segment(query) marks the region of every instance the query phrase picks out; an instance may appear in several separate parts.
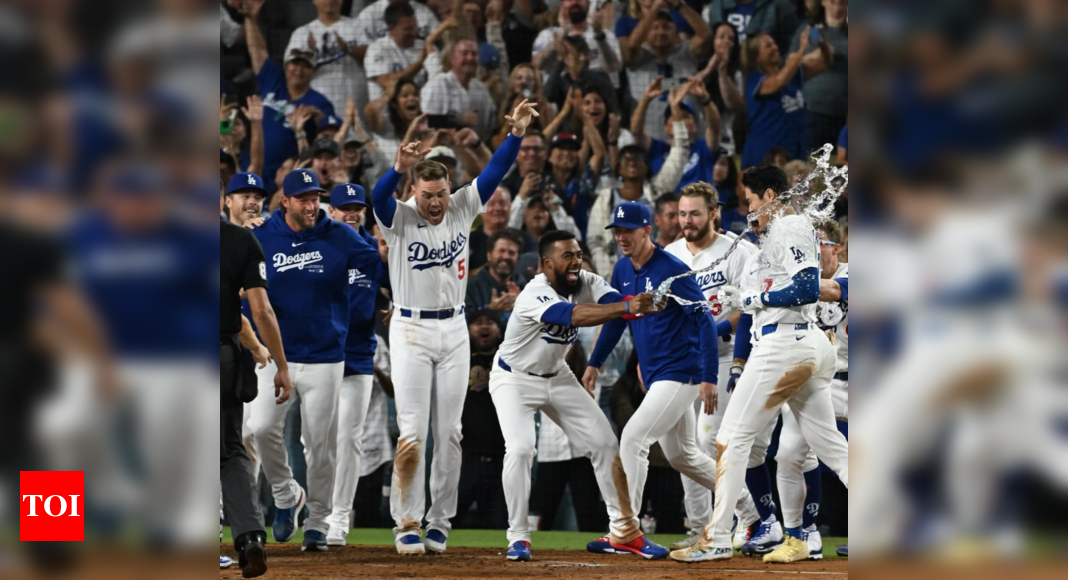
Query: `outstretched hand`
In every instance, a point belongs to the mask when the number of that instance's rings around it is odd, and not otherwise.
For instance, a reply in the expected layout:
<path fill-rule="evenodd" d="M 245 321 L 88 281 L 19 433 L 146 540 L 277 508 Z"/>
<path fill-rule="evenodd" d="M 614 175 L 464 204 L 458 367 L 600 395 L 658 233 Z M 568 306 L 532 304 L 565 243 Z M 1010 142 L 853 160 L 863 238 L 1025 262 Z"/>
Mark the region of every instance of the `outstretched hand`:
<path fill-rule="evenodd" d="M 431 148 L 421 148 L 421 141 L 415 141 L 402 146 L 398 151 L 395 162 L 394 169 L 399 173 L 404 173 L 416 165 L 426 155 L 430 152 Z"/>
<path fill-rule="evenodd" d="M 512 127 L 512 134 L 521 138 L 534 117 L 540 116 L 536 110 L 536 104 L 528 102 L 528 99 L 523 99 L 515 108 L 511 115 L 506 115 L 505 119 Z"/>

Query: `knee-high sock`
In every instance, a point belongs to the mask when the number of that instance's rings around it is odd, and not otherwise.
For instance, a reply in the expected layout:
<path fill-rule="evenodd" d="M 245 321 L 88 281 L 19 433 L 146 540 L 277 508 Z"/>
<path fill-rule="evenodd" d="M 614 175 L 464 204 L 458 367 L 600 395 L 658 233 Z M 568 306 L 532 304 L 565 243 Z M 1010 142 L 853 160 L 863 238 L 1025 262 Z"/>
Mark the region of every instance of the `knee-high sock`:
<path fill-rule="evenodd" d="M 755 502 L 756 508 L 760 516 L 761 521 L 766 521 L 776 513 L 776 507 L 772 497 L 770 475 L 765 462 L 758 466 L 746 469 L 745 482 Z"/>
<path fill-rule="evenodd" d="M 822 498 L 822 468 L 818 468 L 804 473 L 806 488 L 805 504 L 802 516 L 802 527 L 805 528 L 815 524 Z"/>

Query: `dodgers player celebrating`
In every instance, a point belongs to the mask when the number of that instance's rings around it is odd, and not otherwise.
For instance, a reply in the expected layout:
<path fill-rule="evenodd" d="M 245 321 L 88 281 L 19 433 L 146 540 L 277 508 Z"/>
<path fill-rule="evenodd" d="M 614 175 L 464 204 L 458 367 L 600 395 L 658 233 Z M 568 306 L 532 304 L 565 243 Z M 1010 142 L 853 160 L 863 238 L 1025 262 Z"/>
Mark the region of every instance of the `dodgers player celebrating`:
<path fill-rule="evenodd" d="M 344 376 L 340 390 L 338 412 L 337 465 L 334 484 L 332 512 L 328 519 L 329 527 L 326 542 L 328 546 L 344 546 L 349 528 L 351 512 L 359 476 L 362 453 L 360 446 L 364 423 L 372 396 L 373 360 L 377 341 L 374 333 L 375 319 L 375 300 L 380 286 L 369 274 L 352 267 L 348 272 L 349 306 L 348 332 L 345 347 Z M 359 184 L 343 183 L 331 189 L 329 214 L 332 219 L 348 225 L 373 248 L 378 248 L 378 242 L 362 227 L 368 205 L 365 190 Z"/>
<path fill-rule="evenodd" d="M 307 168 L 291 171 L 284 179 L 282 207 L 253 232 L 265 250 L 269 300 L 275 309 L 294 386 L 301 398 L 302 437 L 307 463 L 309 517 L 305 521 L 302 551 L 325 551 L 328 520 L 332 508 L 338 429 L 338 402 L 345 366 L 345 349 L 350 317 L 349 272 L 354 269 L 385 282 L 386 272 L 378 251 L 349 226 L 329 219 L 319 206 L 322 189 L 315 173 Z M 305 493 L 293 477 L 283 440 L 284 420 L 291 401 L 276 405 L 274 397 L 274 362 L 257 370 L 260 394 L 251 404 L 250 427 L 261 456 L 264 473 L 272 488 L 277 513 L 272 532 L 278 542 L 288 541 L 295 532 L 297 517 L 305 503 Z"/>
<path fill-rule="evenodd" d="M 808 559 L 822 559 L 822 542 L 816 526 L 816 520 L 822 496 L 822 480 L 816 455 L 805 439 L 794 416 L 784 408 L 782 413 L 783 421 L 776 458 L 777 466 L 777 482 L 785 526 L 789 528 L 800 526 L 808 549 L 807 553 L 784 546 L 764 559 L 785 563 Z M 821 279 L 820 301 L 817 306 L 818 325 L 833 338 L 837 354 L 836 371 L 831 383 L 831 397 L 839 431 L 846 435 L 848 407 L 847 383 L 848 379 L 848 265 L 838 259 L 841 232 L 837 223 L 831 220 L 815 224 L 821 248 L 820 257 Z"/>
<path fill-rule="evenodd" d="M 712 317 L 701 307 L 684 307 L 672 300 L 663 305 L 663 312 L 654 316 L 638 318 L 629 322 L 647 395 L 622 432 L 620 454 L 630 494 L 629 513 L 636 516 L 642 505 L 642 495 L 647 475 L 649 446 L 658 441 L 671 466 L 712 490 L 714 486 L 715 462 L 698 449 L 695 441 L 696 421 L 693 403 L 700 393 L 708 413 L 716 407 L 717 391 L 718 353 L 716 330 Z M 624 256 L 615 265 L 610 285 L 625 292 L 658 286 L 665 278 L 690 272 L 685 264 L 653 244 L 650 235 L 650 215 L 644 205 L 626 201 L 615 208 L 613 222 L 609 225 Z M 599 370 L 629 323 L 624 320 L 613 320 L 603 326 L 583 377 L 583 384 L 592 392 Z M 623 545 L 610 536 L 607 541 L 590 542 L 588 550 L 598 552 L 632 552 L 648 559 L 665 558 L 668 550 L 641 537 Z M 705 297 L 691 275 L 675 281 L 671 290 L 682 299 L 704 303 Z"/>
<path fill-rule="evenodd" d="M 791 207 L 777 200 L 789 187 L 784 171 L 768 164 L 748 170 L 742 179 L 751 212 L 765 211 L 755 221 L 754 230 L 763 237 L 762 248 L 747 261 L 742 290 L 726 287 L 721 289 L 725 304 L 736 305 L 744 312 L 739 321 L 735 358 L 743 361 L 750 359 L 741 375 L 731 379 L 737 386 L 717 437 L 716 490 L 712 520 L 697 545 L 670 553 L 673 559 L 687 563 L 732 558 L 731 527 L 733 508 L 745 482 L 745 467 L 760 465 L 765 458 L 752 454 L 754 442 L 776 418 L 782 405 L 787 403 L 806 439 L 816 452 L 848 487 L 847 443 L 835 427 L 829 387 L 836 365 L 834 348 L 815 324 L 819 287 L 820 253 L 816 233 L 806 218 L 795 215 Z M 788 527 L 784 545 L 808 554 L 799 528 Z M 750 345 L 750 327 L 755 345 Z"/>
<path fill-rule="evenodd" d="M 715 188 L 704 182 L 695 182 L 682 187 L 678 208 L 679 221 L 684 237 L 668 245 L 664 250 L 681 261 L 692 270 L 704 269 L 725 255 L 736 237 L 733 233 L 719 234 L 712 227 L 718 212 L 718 195 Z M 719 288 L 725 285 L 740 286 L 746 260 L 758 250 L 755 245 L 743 240 L 730 255 L 712 271 L 696 274 L 694 278 L 709 303 L 709 309 L 717 325 L 717 334 L 724 336 L 733 333 L 740 313 L 725 309 L 718 295 Z M 705 526 L 712 520 L 712 492 L 687 476 L 682 476 L 686 512 L 692 534 L 687 538 L 671 545 L 672 550 L 683 549 L 697 542 Z M 716 455 L 714 442 L 730 397 L 724 382 L 718 385 L 718 406 L 713 414 L 700 413 L 701 398 L 694 400 L 697 414 L 697 443 L 700 450 L 714 459 Z M 759 518 L 751 497 L 744 489 L 737 504 L 739 547 L 744 542 L 748 527 Z M 719 376 L 729 376 L 733 349 L 728 337 L 718 341 L 719 365 Z"/>
<path fill-rule="evenodd" d="M 565 231 L 553 231 L 544 235 L 539 242 L 539 254 L 543 273 L 534 277 L 518 296 L 490 376 L 489 389 L 496 408 L 506 445 L 503 480 L 509 518 L 507 559 L 525 561 L 531 560 L 528 509 L 532 464 L 536 446 L 534 415 L 539 408 L 565 431 L 570 439 L 589 450 L 597 480 L 610 517 L 611 539 L 619 544 L 644 543 L 632 511 L 615 435 L 605 415 L 564 362 L 565 355 L 578 336 L 576 327 L 596 326 L 628 314 L 645 314 L 653 311 L 651 295 L 643 293 L 625 299 L 600 276 L 581 270 L 582 252 L 574 235 Z"/>
<path fill-rule="evenodd" d="M 467 239 L 473 223 L 516 158 L 525 129 L 538 113 L 524 99 L 506 119 L 513 129 L 479 177 L 450 197 L 449 171 L 438 162 L 421 159 L 430 149 L 421 150 L 417 141 L 399 149 L 394 166 L 377 183 L 372 194 L 373 210 L 389 248 L 389 268 L 396 311 L 390 326 L 391 363 L 400 433 L 394 467 L 390 501 L 396 548 L 400 554 L 443 553 L 456 509 L 462 453 L 460 445 L 462 412 L 470 369 L 469 335 L 462 315 L 467 282 Z M 425 446 L 431 411 L 434 416 L 434 457 L 430 479 L 431 507 L 427 515 L 426 547 L 419 536 L 424 514 Z M 415 205 L 398 204 L 393 194 L 403 174 L 411 169 Z"/>

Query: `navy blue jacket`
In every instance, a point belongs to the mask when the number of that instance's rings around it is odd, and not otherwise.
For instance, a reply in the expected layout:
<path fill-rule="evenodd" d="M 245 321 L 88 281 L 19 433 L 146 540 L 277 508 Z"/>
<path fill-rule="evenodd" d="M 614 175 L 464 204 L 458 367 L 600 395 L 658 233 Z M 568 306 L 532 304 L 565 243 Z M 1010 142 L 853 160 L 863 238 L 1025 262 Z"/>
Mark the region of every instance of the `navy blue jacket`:
<path fill-rule="evenodd" d="M 348 334 L 345 346 L 345 367 L 344 376 L 357 375 L 369 375 L 373 373 L 373 359 L 377 343 L 375 332 L 375 302 L 380 285 L 374 277 L 357 268 L 349 270 L 349 319 Z M 378 241 L 361 226 L 358 233 L 370 246 L 377 249 Z"/>
<path fill-rule="evenodd" d="M 332 363 L 345 361 L 345 349 L 350 319 L 349 270 L 366 273 L 380 283 L 388 278 L 388 272 L 377 250 L 349 226 L 329 219 L 324 210 L 320 210 L 315 228 L 295 233 L 286 223 L 283 210 L 279 208 L 263 225 L 252 231 L 263 247 L 267 265 L 268 297 L 277 317 L 286 356 L 291 363 Z"/>
<path fill-rule="evenodd" d="M 675 381 L 685 383 L 718 382 L 718 350 L 716 330 L 713 317 L 708 311 L 696 306 L 681 307 L 675 300 L 668 299 L 664 310 L 629 321 L 644 383 L 647 389 L 656 381 Z M 655 289 L 665 278 L 689 272 L 689 268 L 675 257 L 655 246 L 653 255 L 643 267 L 636 271 L 629 257 L 623 257 L 616 264 L 612 275 L 611 286 L 627 296 L 645 292 L 647 279 Z M 616 319 L 604 325 L 589 360 L 589 366 L 601 367 L 626 328 L 628 320 Z M 685 299 L 705 303 L 704 297 L 692 275 L 675 280 L 671 287 L 671 293 Z"/>

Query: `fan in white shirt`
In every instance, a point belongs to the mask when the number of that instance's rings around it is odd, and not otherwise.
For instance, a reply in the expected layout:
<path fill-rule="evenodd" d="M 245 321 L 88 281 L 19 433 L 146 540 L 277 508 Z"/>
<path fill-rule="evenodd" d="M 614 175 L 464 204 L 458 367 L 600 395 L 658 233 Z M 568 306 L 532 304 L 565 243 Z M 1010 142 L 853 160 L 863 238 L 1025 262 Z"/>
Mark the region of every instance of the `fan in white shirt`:
<path fill-rule="evenodd" d="M 475 77 L 479 63 L 479 48 L 477 43 L 471 40 L 461 40 L 454 44 L 449 55 L 451 71 L 434 76 L 423 88 L 421 92 L 423 111 L 432 114 L 450 114 L 455 115 L 460 126 L 474 129 L 481 139 L 486 140 L 491 136 L 497 122 L 496 106 L 486 86 Z"/>
<path fill-rule="evenodd" d="M 317 11 L 317 19 L 295 29 L 284 54 L 289 55 L 296 49 L 314 54 L 315 75 L 310 86 L 326 96 L 338 112 L 344 110 L 347 97 L 353 95 L 359 103 L 367 102 L 366 85 L 364 70 L 360 62 L 362 55 L 355 52 L 359 41 L 357 20 L 341 15 L 341 1 L 320 1 L 315 3 Z"/>
<path fill-rule="evenodd" d="M 416 12 L 408 2 L 395 2 L 386 8 L 384 16 L 388 31 L 387 35 L 376 40 L 368 47 L 364 61 L 367 79 L 368 93 L 371 100 L 381 98 L 399 78 L 411 78 L 420 89 L 425 85 L 429 75 L 440 71 L 440 61 L 436 58 L 429 58 L 434 52 L 435 41 L 444 31 L 457 26 L 456 20 L 449 20 L 441 24 L 425 41 L 420 39 Z"/>

